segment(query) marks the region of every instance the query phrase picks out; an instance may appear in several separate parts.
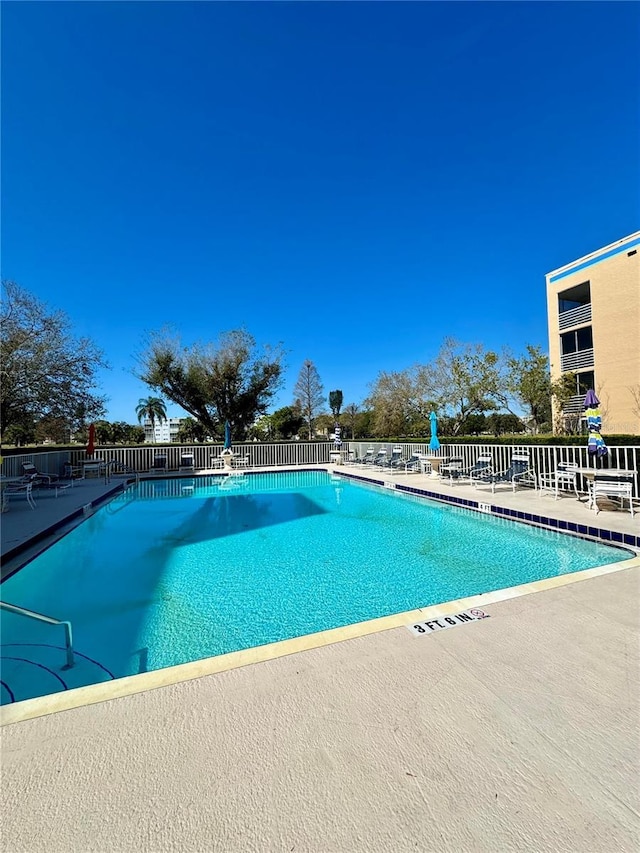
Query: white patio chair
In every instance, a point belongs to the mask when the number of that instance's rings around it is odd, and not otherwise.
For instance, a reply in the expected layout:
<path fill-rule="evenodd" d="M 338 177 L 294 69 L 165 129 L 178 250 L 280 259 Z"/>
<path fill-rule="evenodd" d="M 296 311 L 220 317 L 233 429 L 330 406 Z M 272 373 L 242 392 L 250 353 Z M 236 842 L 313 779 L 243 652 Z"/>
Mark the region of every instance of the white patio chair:
<path fill-rule="evenodd" d="M 544 473 L 539 475 L 539 491 L 541 496 L 545 491 L 553 494 L 557 501 L 561 491 L 573 491 L 579 501 L 579 493 L 577 483 L 578 469 L 578 465 L 574 463 L 558 463 L 556 471 Z"/>
<path fill-rule="evenodd" d="M 633 474 L 627 478 L 620 475 L 609 475 L 605 473 L 596 473 L 590 487 L 590 502 L 592 507 L 597 514 L 600 510 L 597 503 L 598 496 L 609 498 L 620 498 L 622 509 L 624 506 L 624 500 L 627 499 L 629 503 L 629 508 L 632 518 L 634 514 L 633 499 Z"/>
<path fill-rule="evenodd" d="M 36 504 L 32 494 L 33 488 L 33 481 L 21 482 L 9 483 L 5 485 L 2 491 L 2 506 L 3 510 L 8 509 L 8 501 L 12 498 L 24 498 L 31 509 L 36 509 Z"/>

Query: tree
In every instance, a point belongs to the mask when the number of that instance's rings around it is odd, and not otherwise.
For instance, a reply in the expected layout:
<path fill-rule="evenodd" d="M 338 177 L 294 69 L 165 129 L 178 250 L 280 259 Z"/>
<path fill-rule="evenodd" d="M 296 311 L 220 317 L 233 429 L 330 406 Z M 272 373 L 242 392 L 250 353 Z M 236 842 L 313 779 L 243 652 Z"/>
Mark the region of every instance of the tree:
<path fill-rule="evenodd" d="M 333 432 L 335 424 L 335 420 L 333 415 L 327 413 L 318 415 L 315 419 L 314 424 L 315 431 L 328 439 L 331 433 Z"/>
<path fill-rule="evenodd" d="M 262 355 L 257 354 L 254 338 L 245 330 L 234 330 L 222 334 L 217 344 L 182 346 L 179 339 L 165 329 L 150 336 L 146 350 L 139 357 L 140 371 L 139 376 L 147 385 L 182 408 L 198 421 L 210 436 L 223 435 L 225 421 L 229 421 L 233 435 L 240 439 L 244 438 L 257 416 L 265 414 L 268 405 L 281 383 L 283 352 L 279 349 L 266 347 Z"/>
<path fill-rule="evenodd" d="M 631 410 L 636 416 L 640 418 L 640 381 L 634 385 L 626 387 L 631 396 L 632 402 Z"/>
<path fill-rule="evenodd" d="M 485 351 L 481 344 L 461 344 L 451 338 L 446 338 L 435 360 L 432 368 L 425 368 L 432 388 L 437 389 L 440 405 L 454 420 L 454 436 L 462 433 L 466 418 L 472 414 L 483 414 L 506 406 L 505 383 L 502 373 L 502 366 L 497 352 Z"/>
<path fill-rule="evenodd" d="M 63 418 L 72 429 L 82 426 L 82 418 L 94 419 L 104 414 L 105 398 L 97 395 L 98 370 L 108 366 L 101 351 L 89 338 L 72 336 L 70 320 L 62 311 L 51 312 L 46 305 L 13 282 L 3 282 L 4 297 L 0 317 L 0 431 L 3 435 L 12 426 L 19 427 L 19 432 L 45 418 Z"/>
<path fill-rule="evenodd" d="M 181 420 L 176 436 L 176 440 L 181 443 L 187 444 L 198 443 L 204 443 L 207 439 L 206 429 L 197 421 L 193 417 L 188 417 Z"/>
<path fill-rule="evenodd" d="M 552 396 L 559 417 L 559 429 L 560 433 L 574 434 L 578 432 L 579 427 L 582 414 L 582 410 L 569 413 L 563 412 L 564 408 L 577 393 L 577 377 L 574 372 L 570 371 L 562 374 L 551 386 Z"/>
<path fill-rule="evenodd" d="M 275 438 L 288 439 L 298 435 L 304 423 L 304 420 L 301 414 L 300 409 L 294 406 L 287 406 L 279 409 L 272 413 L 270 417 L 270 426 Z"/>
<path fill-rule="evenodd" d="M 488 418 L 483 414 L 476 414 L 474 415 L 470 415 L 466 418 L 465 425 L 465 431 L 467 435 L 480 435 L 487 427 L 487 422 Z M 496 417 L 495 414 L 489 417 Z"/>
<path fill-rule="evenodd" d="M 94 422 L 96 439 L 98 444 L 106 444 L 113 443 L 113 432 L 111 423 L 105 420 L 98 420 Z"/>
<path fill-rule="evenodd" d="M 138 418 L 138 422 L 142 424 L 145 419 L 149 420 L 153 431 L 156 421 L 160 423 L 167 420 L 166 405 L 161 398 L 151 396 L 146 398 L 141 398 L 136 408 L 136 413 Z"/>
<path fill-rule="evenodd" d="M 340 390 L 329 391 L 329 404 L 331 411 L 333 415 L 336 420 L 340 417 L 340 412 L 342 407 L 343 401 L 343 392 Z"/>
<path fill-rule="evenodd" d="M 525 427 L 522 421 L 516 415 L 509 413 L 493 413 L 486 418 L 486 427 L 497 437 L 508 433 L 515 434 L 524 432 Z"/>
<path fill-rule="evenodd" d="M 371 428 L 373 435 L 380 437 L 417 435 L 426 433 L 428 429 L 430 411 L 435 408 L 428 376 L 425 368 L 414 366 L 413 368 L 397 372 L 380 372 L 372 385 L 370 394 L 365 403 L 372 411 Z"/>
<path fill-rule="evenodd" d="M 312 361 L 306 359 L 303 364 L 294 387 L 294 405 L 299 408 L 306 423 L 309 441 L 313 439 L 313 426 L 314 420 L 325 401 L 323 393 L 323 386 L 316 368 Z"/>
<path fill-rule="evenodd" d="M 514 394 L 519 403 L 527 409 L 531 417 L 531 422 L 534 433 L 538 432 L 541 425 L 551 421 L 551 399 L 552 395 L 548 356 L 542 352 L 539 346 L 526 345 L 527 354 L 518 358 L 511 356 L 507 358 L 507 386 L 510 392 Z"/>
<path fill-rule="evenodd" d="M 350 430 L 350 436 L 353 440 L 356 436 L 356 422 L 357 416 L 360 410 L 358 404 L 352 403 L 345 408 L 345 413 L 349 430 Z"/>

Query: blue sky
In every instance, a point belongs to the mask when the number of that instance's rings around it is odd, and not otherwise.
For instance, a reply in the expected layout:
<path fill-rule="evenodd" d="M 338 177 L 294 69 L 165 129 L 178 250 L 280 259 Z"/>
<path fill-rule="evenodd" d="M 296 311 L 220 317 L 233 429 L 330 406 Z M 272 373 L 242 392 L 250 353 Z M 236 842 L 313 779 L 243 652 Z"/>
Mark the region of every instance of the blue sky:
<path fill-rule="evenodd" d="M 130 374 L 147 332 L 173 323 L 185 343 L 214 340 L 223 331 L 244 326 L 260 344 L 282 342 L 288 351 L 286 381 L 276 405 L 287 405 L 303 359 L 314 360 L 326 390 L 342 388 L 346 403 L 361 401 L 378 372 L 430 361 L 447 335 L 493 348 L 547 345 L 544 273 L 637 230 L 640 218 L 639 124 L 640 5 L 631 3 L 75 3 L 4 3 L 2 10 L 2 274 L 70 316 L 74 334 L 91 336 L 104 350 L 113 368 L 102 376 L 111 420 L 135 421 L 135 404 L 151 391 Z"/>

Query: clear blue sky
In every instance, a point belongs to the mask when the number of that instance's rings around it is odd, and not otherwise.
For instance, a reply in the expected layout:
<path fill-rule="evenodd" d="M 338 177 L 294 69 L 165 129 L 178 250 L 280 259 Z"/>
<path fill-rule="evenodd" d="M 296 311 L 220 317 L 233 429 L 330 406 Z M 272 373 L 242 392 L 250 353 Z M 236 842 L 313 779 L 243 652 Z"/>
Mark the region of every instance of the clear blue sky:
<path fill-rule="evenodd" d="M 103 375 L 111 420 L 135 421 L 135 404 L 150 391 L 130 374 L 146 332 L 172 322 L 187 342 L 213 340 L 224 330 L 244 326 L 261 343 L 283 343 L 288 351 L 286 382 L 276 404 L 287 405 L 302 361 L 313 359 L 327 391 L 341 387 L 347 403 L 361 401 L 379 371 L 401 369 L 432 358 L 445 336 L 521 351 L 527 342 L 547 347 L 544 273 L 639 228 L 639 157 L 640 6 L 635 3 L 188 3 L 3 3 L 2 52 L 2 274 L 69 315 L 76 335 L 89 335 L 104 349 L 113 369 Z"/>

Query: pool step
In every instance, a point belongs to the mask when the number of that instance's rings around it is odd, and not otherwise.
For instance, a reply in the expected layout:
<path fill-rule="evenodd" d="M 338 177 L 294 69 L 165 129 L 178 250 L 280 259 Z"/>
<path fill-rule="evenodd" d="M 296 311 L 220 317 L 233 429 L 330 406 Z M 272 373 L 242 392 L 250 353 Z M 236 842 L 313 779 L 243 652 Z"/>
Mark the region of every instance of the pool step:
<path fill-rule="evenodd" d="M 3 645 L 1 661 L 0 704 L 7 704 L 92 684 L 113 680 L 114 676 L 106 667 L 78 651 L 74 651 L 75 665 L 68 669 L 65 665 L 65 647 L 51 644 L 8 643 Z"/>

